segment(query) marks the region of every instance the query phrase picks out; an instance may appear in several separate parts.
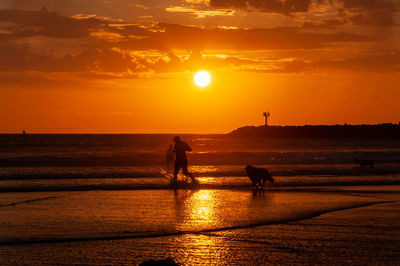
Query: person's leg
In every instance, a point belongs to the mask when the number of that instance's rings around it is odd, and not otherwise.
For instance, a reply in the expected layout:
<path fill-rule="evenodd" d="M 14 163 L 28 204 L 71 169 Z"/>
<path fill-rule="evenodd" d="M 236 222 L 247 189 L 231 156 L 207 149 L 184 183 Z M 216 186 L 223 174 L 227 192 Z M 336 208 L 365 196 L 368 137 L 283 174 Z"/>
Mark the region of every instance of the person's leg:
<path fill-rule="evenodd" d="M 173 179 L 176 183 L 177 179 L 177 175 L 181 166 L 180 167 L 180 163 L 177 161 L 175 161 L 174 172 L 174 177 Z"/>
<path fill-rule="evenodd" d="M 191 179 L 193 183 L 197 183 L 199 182 L 195 179 L 193 174 L 189 172 L 188 173 L 187 165 L 187 161 L 183 164 L 185 165 L 182 165 L 183 172 L 185 176 L 189 176 Z"/>

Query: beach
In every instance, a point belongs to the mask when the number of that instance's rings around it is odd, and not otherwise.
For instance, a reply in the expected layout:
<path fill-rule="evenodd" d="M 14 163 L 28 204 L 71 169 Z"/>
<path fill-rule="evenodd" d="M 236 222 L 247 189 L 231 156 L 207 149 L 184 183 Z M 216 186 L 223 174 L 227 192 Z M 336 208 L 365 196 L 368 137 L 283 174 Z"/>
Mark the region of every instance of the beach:
<path fill-rule="evenodd" d="M 0 261 L 1 265 L 42 264 L 138 264 L 146 260 L 171 258 L 181 265 L 205 264 L 224 265 L 332 264 L 373 265 L 379 264 L 392 265 L 397 264 L 400 258 L 398 247 L 400 243 L 399 185 L 376 187 L 325 187 L 293 191 L 275 190 L 254 193 L 250 190 L 200 190 L 196 191 L 180 190 L 159 190 L 9 193 L 0 194 L 1 211 Z"/>
<path fill-rule="evenodd" d="M 51 0 L 0 0 L 0 265 L 206 265 L 400 265 L 400 44 L 400 0 L 166 0 L 156 1 L 134 0 L 71 1 Z"/>
<path fill-rule="evenodd" d="M 0 135 L 0 265 L 83 264 L 87 265 L 136 264 L 151 260 L 163 260 L 169 258 L 181 265 L 289 265 L 298 264 L 355 265 L 398 264 L 400 253 L 396 248 L 400 243 L 400 205 L 400 143 L 398 139 L 253 139 L 233 139 L 220 135 L 181 135 L 194 151 L 188 153 L 189 170 L 201 184 L 195 189 L 171 189 L 169 177 L 161 173 L 166 172 L 165 153 L 174 136 L 161 134 L 99 135 L 86 135 L 51 134 L 47 135 Z M 268 169 L 275 181 L 260 192 L 254 190 L 244 168 L 249 164 Z M 353 162 L 356 157 L 375 161 L 375 167 L 363 167 Z"/>

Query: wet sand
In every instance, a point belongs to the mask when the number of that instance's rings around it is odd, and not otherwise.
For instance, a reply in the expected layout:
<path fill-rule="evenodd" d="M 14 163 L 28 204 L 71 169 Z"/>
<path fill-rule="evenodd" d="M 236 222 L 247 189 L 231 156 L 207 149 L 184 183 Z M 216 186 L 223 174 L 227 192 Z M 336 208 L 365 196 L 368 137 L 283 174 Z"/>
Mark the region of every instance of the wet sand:
<path fill-rule="evenodd" d="M 326 264 L 331 265 L 396 265 L 400 260 L 400 186 L 376 187 L 329 187 L 313 188 L 309 191 L 274 191 L 254 194 L 250 191 L 202 190 L 194 192 L 180 191 L 176 194 L 172 191 L 112 191 L 33 193 L 4 193 L 0 195 L 0 264 L 30 264 L 137 264 L 146 260 L 171 258 L 183 265 L 203 264 L 230 265 Z"/>

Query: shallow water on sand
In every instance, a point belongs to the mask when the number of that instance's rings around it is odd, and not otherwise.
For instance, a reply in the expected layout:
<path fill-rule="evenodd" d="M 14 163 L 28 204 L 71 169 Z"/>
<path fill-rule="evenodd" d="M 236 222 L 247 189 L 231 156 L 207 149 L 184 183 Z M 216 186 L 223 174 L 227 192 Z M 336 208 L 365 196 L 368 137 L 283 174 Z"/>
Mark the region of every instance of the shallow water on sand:
<path fill-rule="evenodd" d="M 275 263 L 290 263 L 284 259 L 289 254 L 299 256 L 305 250 L 309 250 L 307 239 L 318 232 L 309 233 L 302 225 L 290 233 L 281 230 L 279 226 L 290 225 L 293 230 L 293 223 L 297 224 L 312 218 L 364 207 L 372 206 L 400 200 L 399 186 L 386 186 L 376 193 L 362 193 L 367 188 L 357 187 L 339 187 L 332 191 L 328 187 L 313 191 L 280 191 L 253 192 L 249 190 L 217 190 L 205 189 L 196 191 L 184 190 L 145 190 L 121 191 L 55 192 L 11 193 L 0 194 L 0 264 L 40 264 L 44 263 L 57 264 L 83 263 L 87 264 L 128 263 L 138 263 L 151 258 L 160 259 L 170 257 L 185 265 L 196 264 L 262 264 L 272 260 L 263 253 L 274 254 Z M 343 226 L 355 226 L 367 219 L 362 219 Z M 325 241 L 339 241 L 338 235 L 333 235 Z M 324 236 L 329 230 L 314 227 Z M 343 241 L 352 237 L 350 232 Z M 336 229 L 335 233 L 340 232 L 344 228 Z M 372 225 L 379 223 L 369 220 Z M 381 241 L 386 241 L 384 235 Z"/>
<path fill-rule="evenodd" d="M 334 197 L 322 193 L 282 192 L 278 193 L 222 190 L 201 190 L 197 191 L 183 190 L 146 190 L 142 191 L 104 191 L 52 193 L 29 193 L 28 196 L 19 193 L 1 194 L 0 223 L 2 229 L 0 233 L 0 244 L 25 242 L 66 241 L 113 239 L 136 237 L 173 235 L 189 232 L 208 232 L 287 222 L 311 217 L 320 213 L 367 204 L 374 200 L 364 198 L 344 195 L 338 195 Z"/>

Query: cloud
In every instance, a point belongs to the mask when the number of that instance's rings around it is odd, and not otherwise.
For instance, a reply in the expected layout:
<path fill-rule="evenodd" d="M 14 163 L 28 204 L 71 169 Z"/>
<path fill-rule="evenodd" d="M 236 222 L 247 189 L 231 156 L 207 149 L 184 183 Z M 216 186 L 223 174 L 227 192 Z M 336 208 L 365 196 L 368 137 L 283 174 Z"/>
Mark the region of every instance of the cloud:
<path fill-rule="evenodd" d="M 0 34 L 0 41 L 10 39 L 33 36 L 45 36 L 55 38 L 87 38 L 87 46 L 99 48 L 109 48 L 116 47 L 127 50 L 148 50 L 152 49 L 168 51 L 172 49 L 185 49 L 189 50 L 200 49 L 238 49 L 242 50 L 295 49 L 313 49 L 327 47 L 338 42 L 363 42 L 374 41 L 371 37 L 342 32 L 334 33 L 322 33 L 302 32 L 300 28 L 281 27 L 268 29 L 264 28 L 256 29 L 228 29 L 219 27 L 209 28 L 203 28 L 163 23 L 142 25 L 121 21 L 115 21 L 105 18 L 99 18 L 91 15 L 72 17 L 65 17 L 54 12 L 49 12 L 45 7 L 38 11 L 6 10 L 0 10 L 0 21 L 14 24 L 7 26 L 5 33 Z M 296 9 L 304 9 L 306 5 L 296 1 Z M 336 20 L 324 21 L 326 25 L 338 22 Z"/>
<path fill-rule="evenodd" d="M 348 13 L 349 18 L 355 25 L 372 26 L 386 27 L 391 26 L 395 26 L 396 24 L 394 20 L 394 14 L 399 11 L 400 4 L 400 0 L 336 0 L 340 3 L 344 13 Z"/>
<path fill-rule="evenodd" d="M 288 60 L 276 60 L 272 62 L 268 66 L 260 64 L 251 64 L 245 63 L 241 68 L 242 70 L 258 72 L 273 73 L 299 73 L 303 72 L 314 73 L 319 73 L 322 71 L 349 72 L 359 71 L 364 72 L 374 72 L 379 73 L 396 72 L 400 72 L 400 51 L 389 51 L 373 54 L 367 54 L 345 58 L 340 59 L 314 60 L 307 60 L 299 58 Z"/>
<path fill-rule="evenodd" d="M 345 25 L 349 22 L 348 19 L 339 19 L 333 18 L 335 19 L 328 19 L 316 22 L 310 21 L 306 21 L 304 22 L 302 27 L 308 29 L 313 29 L 324 28 L 331 29 L 335 28 L 339 26 Z"/>
<path fill-rule="evenodd" d="M 398 50 L 396 51 L 389 51 L 378 53 L 374 53 L 347 58 L 338 60 L 322 61 L 318 61 L 314 63 L 315 67 L 321 69 L 332 69 L 344 71 L 355 71 L 378 72 L 400 72 L 400 51 Z"/>
<path fill-rule="evenodd" d="M 50 79 L 59 76 L 65 78 L 65 76 L 90 79 L 113 79 L 138 78 L 142 72 L 168 73 L 192 71 L 202 68 L 217 70 L 226 69 L 240 71 L 289 74 L 294 73 L 318 73 L 330 71 L 341 72 L 352 72 L 356 71 L 384 73 L 391 72 L 400 72 L 400 51 L 371 52 L 356 56 L 349 56 L 338 59 L 334 57 L 322 60 L 315 58 L 305 58 L 302 53 L 298 51 L 297 56 L 285 57 L 245 57 L 236 55 L 237 51 L 233 54 L 228 53 L 223 56 L 212 54 L 203 55 L 199 50 L 195 50 L 186 58 L 180 58 L 172 52 L 162 53 L 150 60 L 142 54 L 126 53 L 116 48 L 110 49 L 86 49 L 75 55 L 66 55 L 58 58 L 53 54 L 38 54 L 33 52 L 26 46 L 14 45 L 7 47 L 3 44 L 0 49 L 6 53 L 0 53 L 0 84 L 11 78 L 15 80 L 20 74 L 30 80 L 35 80 L 34 76 L 38 75 L 38 80 L 46 79 L 44 74 L 50 74 Z"/>
<path fill-rule="evenodd" d="M 47 36 L 57 38 L 75 38 L 88 37 L 93 30 L 104 26 L 107 22 L 94 17 L 90 17 L 81 19 L 63 16 L 55 12 L 50 12 L 44 7 L 39 11 L 11 10 L 0 10 L 0 22 L 15 23 L 14 31 L 15 35 L 19 35 L 16 33 L 24 33 L 25 36 Z"/>
<path fill-rule="evenodd" d="M 323 27 L 332 29 L 337 25 L 350 24 L 350 19 L 326 19 L 319 22 L 307 22 L 301 27 L 285 27 L 246 29 L 215 27 L 200 27 L 161 23 L 153 23 L 141 24 L 83 14 L 67 17 L 43 8 L 39 11 L 7 10 L 0 10 L 0 42 L 0 69 L 3 73 L 18 72 L 67 73 L 80 77 L 101 79 L 137 77 L 139 73 L 150 72 L 162 73 L 195 70 L 201 65 L 216 69 L 221 68 L 232 68 L 237 70 L 282 73 L 290 73 L 312 71 L 318 69 L 324 70 L 339 69 L 350 71 L 360 70 L 365 71 L 398 71 L 398 65 L 392 60 L 400 53 L 371 53 L 370 57 L 366 57 L 319 61 L 301 56 L 307 51 L 327 49 L 329 54 L 336 49 L 343 49 L 344 45 L 371 44 L 381 40 L 380 38 L 352 33 L 328 31 L 313 31 L 313 28 Z M 290 51 L 294 56 L 275 59 L 241 57 L 229 55 L 222 58 L 211 55 L 203 56 L 200 51 L 211 50 L 217 53 L 232 51 L 242 54 L 259 51 Z M 58 38 L 69 38 L 68 42 L 78 43 L 74 51 L 67 50 L 61 53 L 55 51 L 48 40 L 66 41 Z M 176 50 L 193 51 L 188 58 L 183 59 L 170 52 Z M 292 10 L 304 10 L 310 4 L 306 1 L 299 1 Z M 347 8 L 359 9 L 361 5 L 363 10 L 374 7 L 355 3 Z M 39 41 L 32 36 L 46 36 Z M 357 13 L 351 13 L 347 17 L 355 17 Z"/>
<path fill-rule="evenodd" d="M 351 22 L 356 25 L 367 26 L 375 26 L 382 27 L 395 26 L 394 14 L 399 11 L 400 1 L 398 0 L 210 0 L 210 6 L 216 8 L 229 8 L 245 10 L 257 10 L 263 12 L 282 14 L 288 16 L 294 15 L 300 13 L 312 12 L 316 7 L 321 6 L 328 8 L 332 8 L 337 10 L 337 19 L 343 19 L 344 16 Z"/>
<path fill-rule="evenodd" d="M 288 14 L 299 12 L 307 12 L 309 9 L 312 2 L 311 0 L 284 0 L 286 1 L 280 0 L 246 0 L 248 1 L 240 0 L 210 0 L 210 6 L 218 8 L 234 8 L 251 10 L 254 9 L 259 10 L 265 12 Z"/>
<path fill-rule="evenodd" d="M 111 23 L 107 25 L 107 30 L 127 37 L 131 36 L 140 37 L 147 37 L 149 36 L 153 33 L 147 29 L 145 27 L 134 24 L 128 23 Z"/>
<path fill-rule="evenodd" d="M 338 2 L 343 4 L 344 8 L 348 8 L 349 9 L 351 8 L 363 10 L 369 10 L 386 9 L 390 9 L 394 10 L 398 6 L 399 2 L 398 0 L 335 0 Z"/>
<path fill-rule="evenodd" d="M 173 24 L 157 24 L 159 31 L 152 34 L 149 38 L 128 40 L 117 43 L 120 48 L 130 50 L 147 50 L 151 49 L 166 50 L 176 49 L 197 50 L 209 49 L 213 50 L 226 49 L 251 50 L 288 49 L 314 49 L 328 47 L 339 42 L 349 43 L 358 42 L 362 43 L 374 41 L 373 37 L 343 32 L 333 33 L 316 33 L 304 32 L 299 28 L 288 28 L 284 27 L 269 29 L 236 29 L 204 28 L 192 27 Z"/>
<path fill-rule="evenodd" d="M 179 60 L 174 54 L 169 53 L 168 58 L 176 58 L 168 62 L 164 60 L 155 62 L 153 69 L 157 72 L 173 72 L 199 69 L 199 66 L 205 66 L 209 69 L 213 69 L 228 68 L 240 71 L 275 73 L 317 73 L 329 71 L 342 72 L 353 72 L 357 71 L 382 73 L 393 72 L 400 72 L 400 51 L 385 51 L 373 54 L 372 52 L 361 55 L 338 59 L 334 58 L 321 60 L 315 59 L 304 59 L 300 53 L 297 58 L 270 58 L 260 57 L 246 58 L 233 55 L 226 55 L 223 57 L 214 56 L 210 55 L 204 56 L 198 51 L 193 51 L 189 58 L 185 60 Z"/>
<path fill-rule="evenodd" d="M 54 72 L 88 72 L 92 71 L 101 72 L 117 72 L 136 71 L 137 65 L 134 59 L 128 54 L 123 52 L 118 49 L 108 49 L 92 48 L 86 49 L 75 55 L 67 54 L 61 57 L 57 57 L 54 53 L 37 53 L 31 50 L 29 46 L 25 45 L 20 45 L 16 43 L 0 43 L 0 71 L 31 71 Z"/>
<path fill-rule="evenodd" d="M 187 13 L 192 14 L 197 18 L 213 17 L 218 16 L 232 16 L 235 14 L 235 10 L 227 9 L 207 10 L 195 8 L 191 8 L 183 6 L 174 6 L 172 7 L 168 7 L 164 10 L 172 13 Z"/>
<path fill-rule="evenodd" d="M 391 26 L 395 26 L 396 24 L 393 18 L 391 11 L 385 10 L 381 10 L 379 11 L 374 11 L 363 13 L 358 14 L 350 17 L 350 19 L 355 25 L 370 26 L 386 27 Z"/>

